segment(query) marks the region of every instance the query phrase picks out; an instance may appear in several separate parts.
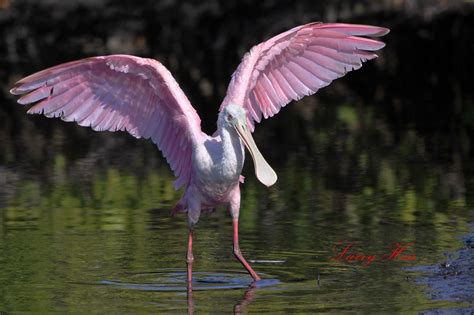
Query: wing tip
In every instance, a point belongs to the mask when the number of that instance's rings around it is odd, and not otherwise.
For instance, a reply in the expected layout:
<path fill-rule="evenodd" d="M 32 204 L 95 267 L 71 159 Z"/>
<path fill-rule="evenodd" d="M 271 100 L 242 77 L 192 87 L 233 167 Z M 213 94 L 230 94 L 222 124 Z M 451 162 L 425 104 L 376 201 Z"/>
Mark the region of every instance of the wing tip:
<path fill-rule="evenodd" d="M 327 29 L 331 29 L 339 31 L 347 34 L 348 35 L 358 36 L 379 37 L 386 35 L 390 32 L 390 29 L 385 27 L 369 25 L 361 24 L 336 23 L 317 23 L 313 24 L 309 24 L 318 28 Z"/>
<path fill-rule="evenodd" d="M 25 96 L 22 97 L 17 100 L 17 102 L 18 104 L 23 105 L 29 104 L 29 102 L 25 100 Z"/>
<path fill-rule="evenodd" d="M 390 29 L 385 27 L 368 25 L 355 25 L 353 26 L 357 27 L 361 29 L 356 31 L 351 35 L 359 36 L 376 37 L 381 37 L 387 35 L 390 31 Z"/>
<path fill-rule="evenodd" d="M 388 34 L 389 32 L 390 34 L 390 30 L 389 28 L 381 27 L 376 27 L 380 30 L 378 32 L 370 36 L 379 37 L 384 36 Z"/>
<path fill-rule="evenodd" d="M 28 91 L 24 91 L 20 88 L 22 88 L 22 85 L 20 81 L 15 84 L 14 85 L 9 91 L 10 94 L 15 95 L 19 95 L 23 94 Z"/>
<path fill-rule="evenodd" d="M 383 42 L 378 40 L 374 40 L 373 47 L 364 47 L 363 50 L 365 50 L 369 52 L 374 51 L 380 50 L 384 48 L 386 45 L 387 44 Z"/>
<path fill-rule="evenodd" d="M 30 108 L 26 113 L 31 115 L 36 114 L 43 114 L 43 110 L 42 108 L 38 108 L 35 106 L 34 106 Z"/>

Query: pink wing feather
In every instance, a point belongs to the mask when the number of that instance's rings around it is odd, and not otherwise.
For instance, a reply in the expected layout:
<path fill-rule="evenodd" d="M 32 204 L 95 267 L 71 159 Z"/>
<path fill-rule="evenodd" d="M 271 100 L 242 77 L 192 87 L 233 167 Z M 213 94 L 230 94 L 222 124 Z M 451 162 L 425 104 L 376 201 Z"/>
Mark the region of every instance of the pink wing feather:
<path fill-rule="evenodd" d="M 59 117 L 65 121 L 74 121 L 83 126 L 88 126 L 97 131 L 125 131 L 138 138 L 150 138 L 160 149 L 178 178 L 175 182 L 175 189 L 188 184 L 191 177 L 191 164 L 192 146 L 201 137 L 200 118 L 168 70 L 156 60 L 148 59 L 125 55 L 112 55 L 88 58 L 59 65 L 31 75 L 17 82 L 10 92 L 15 95 L 27 93 L 17 101 L 21 104 L 37 103 L 27 111 L 31 114 L 43 114 L 49 117 Z"/>
<path fill-rule="evenodd" d="M 254 47 L 245 55 L 241 63 L 233 75 L 227 91 L 226 97 L 221 105 L 220 110 L 231 103 L 239 104 L 247 110 L 247 120 L 252 131 L 256 122 L 260 122 L 262 117 L 267 118 L 279 112 L 281 108 L 293 100 L 298 100 L 305 96 L 316 93 L 319 89 L 328 85 L 335 79 L 343 76 L 349 71 L 359 69 L 363 62 L 378 57 L 372 52 L 382 48 L 386 45 L 379 41 L 357 36 L 382 36 L 390 32 L 386 28 L 364 25 L 312 23 L 296 27 Z"/>

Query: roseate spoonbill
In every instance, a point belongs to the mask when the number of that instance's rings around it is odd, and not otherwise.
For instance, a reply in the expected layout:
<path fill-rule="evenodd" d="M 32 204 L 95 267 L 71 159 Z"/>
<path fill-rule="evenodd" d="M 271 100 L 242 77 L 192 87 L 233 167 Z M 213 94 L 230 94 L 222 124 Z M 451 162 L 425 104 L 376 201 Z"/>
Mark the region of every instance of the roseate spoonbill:
<path fill-rule="evenodd" d="M 10 92 L 16 95 L 28 93 L 17 101 L 21 104 L 37 103 L 27 111 L 31 114 L 43 114 L 48 117 L 59 117 L 65 121 L 74 121 L 82 126 L 87 126 L 97 131 L 126 131 L 136 138 L 150 138 L 159 148 L 169 163 L 177 179 L 174 184 L 176 189 L 184 188 L 184 194 L 171 213 L 187 212 L 189 230 L 186 261 L 188 288 L 192 285 L 192 254 L 193 229 L 199 218 L 201 212 L 222 205 L 228 206 L 233 222 L 233 253 L 255 281 L 261 279 L 241 254 L 238 238 L 238 220 L 239 216 L 241 171 L 244 163 L 244 145 L 252 156 L 257 179 L 267 187 L 276 183 L 277 175 L 261 155 L 251 135 L 255 123 L 274 115 L 290 102 L 312 94 L 348 72 L 360 68 L 363 62 L 378 57 L 374 52 L 384 47 L 384 43 L 367 37 L 383 36 L 390 31 L 385 28 L 365 25 L 312 23 L 296 27 L 255 46 L 243 58 L 242 62 L 232 76 L 225 98 L 220 107 L 217 123 L 217 132 L 212 136 L 202 133 L 200 126 L 200 118 L 168 70 L 159 61 L 126 55 L 116 55 L 92 57 L 59 65 L 31 75 L 17 82 Z"/>

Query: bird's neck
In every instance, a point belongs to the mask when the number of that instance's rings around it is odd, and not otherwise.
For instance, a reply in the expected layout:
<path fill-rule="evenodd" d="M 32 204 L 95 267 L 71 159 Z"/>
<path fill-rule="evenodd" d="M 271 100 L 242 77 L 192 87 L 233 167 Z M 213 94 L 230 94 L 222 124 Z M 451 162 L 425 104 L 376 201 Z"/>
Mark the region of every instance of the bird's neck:
<path fill-rule="evenodd" d="M 244 155 L 244 150 L 243 145 L 240 139 L 235 130 L 230 130 L 224 127 L 225 128 L 220 128 L 219 132 L 221 140 L 222 146 L 222 161 L 224 164 L 236 166 L 239 170 L 239 175 L 241 169 L 243 165 Z"/>

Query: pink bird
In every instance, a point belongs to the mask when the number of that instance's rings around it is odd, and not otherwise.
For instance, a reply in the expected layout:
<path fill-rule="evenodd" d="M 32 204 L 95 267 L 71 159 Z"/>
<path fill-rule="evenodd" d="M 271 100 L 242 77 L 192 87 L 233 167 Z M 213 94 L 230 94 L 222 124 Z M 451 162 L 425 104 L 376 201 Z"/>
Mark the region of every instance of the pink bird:
<path fill-rule="evenodd" d="M 199 116 L 168 70 L 159 61 L 126 55 L 116 55 L 92 57 L 59 65 L 31 75 L 17 82 L 10 92 L 16 95 L 28 93 L 17 101 L 21 104 L 37 103 L 27 111 L 31 114 L 43 114 L 48 117 L 59 117 L 65 121 L 72 121 L 97 131 L 126 131 L 136 138 L 150 138 L 159 148 L 169 163 L 177 179 L 174 184 L 176 189 L 184 188 L 184 194 L 171 213 L 187 212 L 189 232 L 186 258 L 188 289 L 192 287 L 192 265 L 194 260 L 192 250 L 193 230 L 202 212 L 220 206 L 227 206 L 233 219 L 233 253 L 255 281 L 261 279 L 244 258 L 239 247 L 238 224 L 241 197 L 239 185 L 243 182 L 241 174 L 245 156 L 244 145 L 252 156 L 257 179 L 266 186 L 272 186 L 277 180 L 277 175 L 260 153 L 251 135 L 255 124 L 274 115 L 290 102 L 315 93 L 351 70 L 359 69 L 363 62 L 378 57 L 374 52 L 386 46 L 382 42 L 360 36 L 378 37 L 387 34 L 389 29 L 366 25 L 310 23 L 296 27 L 255 46 L 243 58 L 242 62 L 232 76 L 226 96 L 219 109 L 216 132 L 212 137 L 201 131 Z"/>

